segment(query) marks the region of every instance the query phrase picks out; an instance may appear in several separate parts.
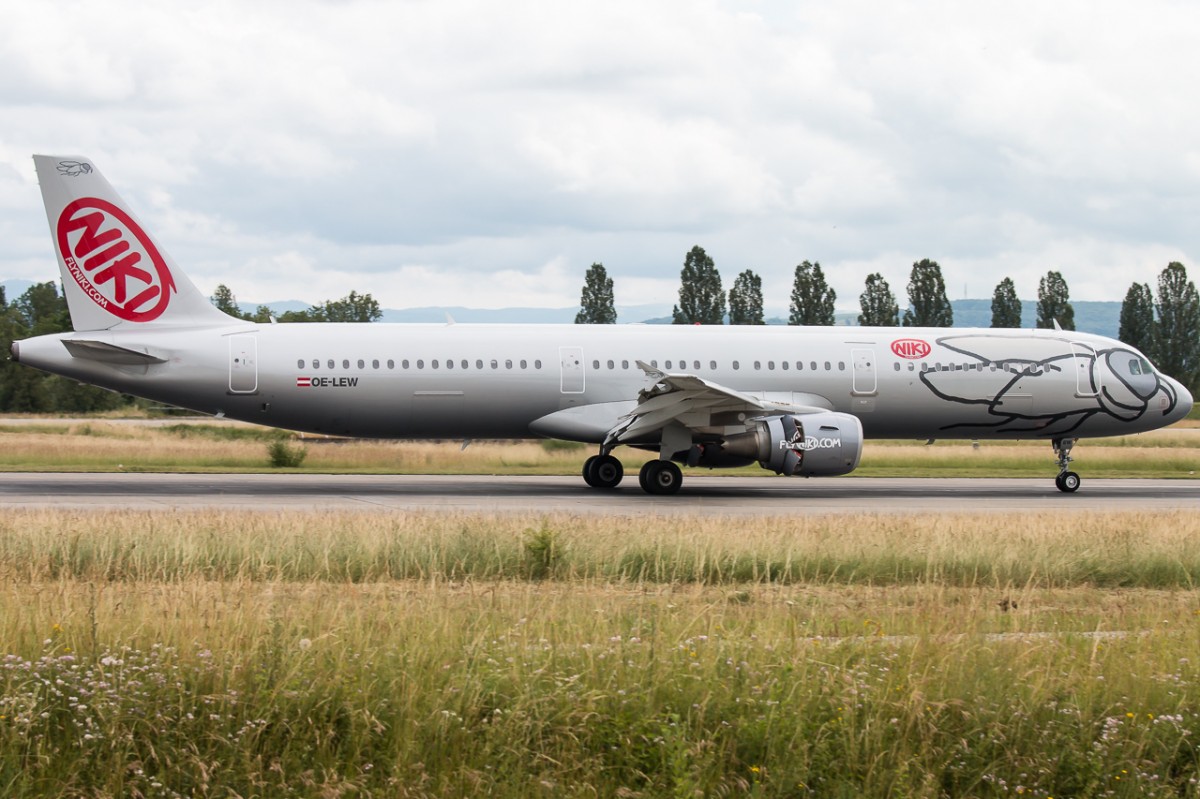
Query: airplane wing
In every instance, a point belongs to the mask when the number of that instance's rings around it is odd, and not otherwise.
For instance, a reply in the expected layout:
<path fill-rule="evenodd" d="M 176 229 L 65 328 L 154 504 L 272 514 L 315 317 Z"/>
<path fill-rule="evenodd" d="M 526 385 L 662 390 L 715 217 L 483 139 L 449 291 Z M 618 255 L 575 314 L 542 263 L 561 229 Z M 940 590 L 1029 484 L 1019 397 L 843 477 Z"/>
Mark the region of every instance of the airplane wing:
<path fill-rule="evenodd" d="M 637 404 L 633 410 L 620 418 L 607 435 L 603 445 L 606 449 L 621 444 L 640 440 L 673 424 L 700 431 L 726 426 L 721 421 L 734 422 L 740 428 L 751 419 L 782 414 L 805 414 L 826 412 L 827 408 L 772 401 L 732 389 L 690 374 L 669 374 L 638 360 L 638 365 L 653 382 L 639 393 Z"/>

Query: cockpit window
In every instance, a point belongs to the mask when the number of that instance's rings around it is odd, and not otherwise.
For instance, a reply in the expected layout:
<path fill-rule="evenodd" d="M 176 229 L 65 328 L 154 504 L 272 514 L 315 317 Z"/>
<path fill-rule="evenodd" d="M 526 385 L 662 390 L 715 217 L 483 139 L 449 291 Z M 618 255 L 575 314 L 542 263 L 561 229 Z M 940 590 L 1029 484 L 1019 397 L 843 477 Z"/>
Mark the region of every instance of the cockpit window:
<path fill-rule="evenodd" d="M 1132 358 L 1129 363 L 1129 370 L 1131 375 L 1148 375 L 1153 374 L 1153 369 L 1149 362 L 1143 358 Z"/>

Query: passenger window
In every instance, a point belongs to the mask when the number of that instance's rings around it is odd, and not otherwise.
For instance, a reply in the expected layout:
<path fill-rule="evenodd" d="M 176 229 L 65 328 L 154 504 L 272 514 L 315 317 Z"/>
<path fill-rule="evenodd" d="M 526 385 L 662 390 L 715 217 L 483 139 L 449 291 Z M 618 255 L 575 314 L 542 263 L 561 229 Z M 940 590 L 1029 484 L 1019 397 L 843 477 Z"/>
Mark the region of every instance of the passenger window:
<path fill-rule="evenodd" d="M 357 368 L 361 370 L 365 368 L 365 362 L 362 358 L 357 361 Z"/>
<path fill-rule="evenodd" d="M 299 358 L 298 363 L 298 368 L 303 369 L 304 367 L 304 360 Z"/>
<path fill-rule="evenodd" d="M 697 370 L 701 369 L 701 365 L 700 361 L 696 360 L 694 361 L 693 362 L 693 367 L 696 371 Z"/>
<path fill-rule="evenodd" d="M 476 368 L 481 371 L 484 367 L 484 363 L 481 359 L 477 359 L 476 364 Z"/>
<path fill-rule="evenodd" d="M 784 361 L 780 363 L 782 370 L 786 370 L 785 371 L 789 369 L 789 363 L 785 361 Z"/>
<path fill-rule="evenodd" d="M 508 369 L 512 369 L 513 365 L 513 363 L 511 359 L 506 359 L 505 364 L 505 368 Z"/>
<path fill-rule="evenodd" d="M 327 364 L 329 369 L 334 369 L 335 367 L 335 361 L 332 359 L 328 359 Z"/>
<path fill-rule="evenodd" d="M 710 370 L 716 370 L 717 368 L 717 364 L 715 360 L 711 360 L 709 366 Z"/>
<path fill-rule="evenodd" d="M 540 370 L 542 367 L 542 363 L 539 359 L 535 359 L 534 364 L 534 368 Z"/>
<path fill-rule="evenodd" d="M 761 362 L 759 361 L 754 361 L 754 369 L 757 370 L 761 370 Z"/>
<path fill-rule="evenodd" d="M 657 368 L 658 364 L 657 360 L 652 360 L 650 361 L 650 365 L 655 368 Z"/>
<path fill-rule="evenodd" d="M 417 369 L 423 369 L 424 367 L 424 363 L 422 359 L 417 359 L 416 364 Z"/>
<path fill-rule="evenodd" d="M 607 369 L 609 370 L 613 370 L 614 368 L 614 361 L 612 360 L 608 360 L 607 363 Z"/>
<path fill-rule="evenodd" d="M 320 363 L 318 359 L 313 359 L 312 364 L 312 368 L 315 369 L 319 369 L 320 365 Z"/>
<path fill-rule="evenodd" d="M 593 369 L 599 370 L 598 369 L 600 368 L 600 364 L 599 360 L 593 360 Z"/>
<path fill-rule="evenodd" d="M 899 362 L 894 363 L 894 370 L 897 371 L 901 371 L 901 366 Z"/>
<path fill-rule="evenodd" d="M 469 368 L 469 364 L 468 360 L 464 359 L 462 359 L 460 363 L 461 368 L 463 369 L 467 369 Z"/>
<path fill-rule="evenodd" d="M 831 369 L 831 363 L 827 361 L 825 362 L 824 363 L 824 367 L 825 371 L 830 371 Z"/>
<path fill-rule="evenodd" d="M 347 369 L 347 371 L 350 367 L 350 363 L 349 359 L 344 359 L 343 362 L 343 369 Z"/>
<path fill-rule="evenodd" d="M 667 360 L 666 362 L 665 360 L 665 369 L 670 370 L 671 370 L 672 366 L 672 362 L 671 360 Z"/>
<path fill-rule="evenodd" d="M 435 359 L 431 361 L 431 368 L 434 369 L 438 369 L 439 367 L 439 360 Z"/>
<path fill-rule="evenodd" d="M 732 367 L 735 371 L 740 369 L 740 365 L 738 361 L 734 360 L 732 363 Z"/>
<path fill-rule="evenodd" d="M 768 361 L 767 363 L 768 369 L 773 371 L 775 368 L 775 362 L 773 361 Z"/>
<path fill-rule="evenodd" d="M 378 359 L 374 359 L 372 362 L 372 368 L 375 369 L 379 369 L 380 367 L 380 363 Z"/>
<path fill-rule="evenodd" d="M 908 371 L 912 372 L 915 371 L 915 367 L 914 363 L 910 361 L 907 366 L 908 370 Z"/>
<path fill-rule="evenodd" d="M 810 364 L 810 369 L 814 371 L 816 371 L 818 367 L 816 361 L 811 361 Z"/>
<path fill-rule="evenodd" d="M 446 364 L 446 369 L 454 369 L 454 361 L 451 359 L 447 359 Z M 434 363 L 436 369 L 436 360 Z"/>
<path fill-rule="evenodd" d="M 839 361 L 838 366 L 839 371 L 845 371 L 845 362 L 840 362 Z"/>
<path fill-rule="evenodd" d="M 526 369 L 527 367 L 527 361 L 523 359 L 520 362 L 520 368 L 522 369 Z"/>
<path fill-rule="evenodd" d="M 625 370 L 629 369 L 629 364 L 628 360 L 622 360 L 621 363 L 621 368 Z"/>

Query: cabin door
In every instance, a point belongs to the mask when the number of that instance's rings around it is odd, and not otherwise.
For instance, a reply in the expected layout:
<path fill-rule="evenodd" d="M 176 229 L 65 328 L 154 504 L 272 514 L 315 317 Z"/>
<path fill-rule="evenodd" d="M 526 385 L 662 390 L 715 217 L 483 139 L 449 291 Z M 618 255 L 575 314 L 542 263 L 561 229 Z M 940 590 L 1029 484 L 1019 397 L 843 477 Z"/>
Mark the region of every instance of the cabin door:
<path fill-rule="evenodd" d="M 257 392 L 257 340 L 254 334 L 236 334 L 228 337 L 229 343 L 229 392 L 236 394 L 248 394 Z"/>

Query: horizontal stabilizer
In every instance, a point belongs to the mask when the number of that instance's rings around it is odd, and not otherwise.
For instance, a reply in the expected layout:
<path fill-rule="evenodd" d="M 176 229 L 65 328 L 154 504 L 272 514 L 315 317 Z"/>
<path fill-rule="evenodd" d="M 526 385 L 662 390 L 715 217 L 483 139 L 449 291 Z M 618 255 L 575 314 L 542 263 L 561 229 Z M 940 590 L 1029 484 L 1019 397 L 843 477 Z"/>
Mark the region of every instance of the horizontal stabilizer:
<path fill-rule="evenodd" d="M 64 339 L 63 344 L 73 357 L 118 365 L 143 365 L 165 363 L 168 358 L 145 350 L 133 349 L 95 340 L 73 339 Z"/>

